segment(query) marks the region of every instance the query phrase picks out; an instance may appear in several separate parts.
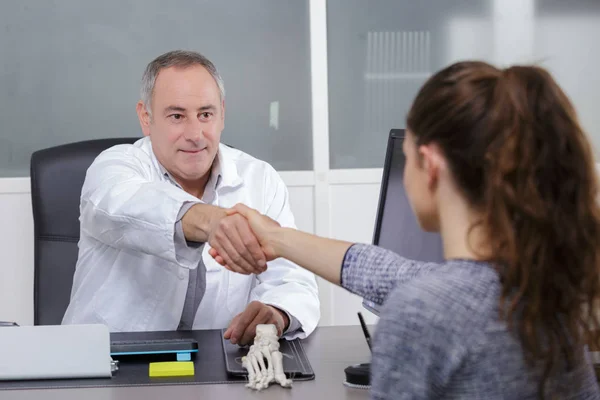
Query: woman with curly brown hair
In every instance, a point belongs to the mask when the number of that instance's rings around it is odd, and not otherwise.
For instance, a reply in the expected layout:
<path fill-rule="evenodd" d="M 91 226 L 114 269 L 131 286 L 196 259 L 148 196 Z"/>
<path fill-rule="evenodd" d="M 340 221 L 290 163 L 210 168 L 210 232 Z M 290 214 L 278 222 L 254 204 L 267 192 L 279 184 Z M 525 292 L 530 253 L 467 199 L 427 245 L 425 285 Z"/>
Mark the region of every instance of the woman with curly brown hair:
<path fill-rule="evenodd" d="M 441 232 L 446 262 L 440 264 L 411 261 L 381 248 L 326 239 L 284 228 L 240 204 L 233 210 L 247 217 L 268 259 L 283 257 L 369 300 L 384 305 L 375 337 L 372 365 L 372 398 L 377 399 L 424 398 L 499 399 L 544 398 L 599 399 L 600 395 L 586 345 L 597 342 L 600 326 L 595 308 L 600 292 L 600 209 L 597 203 L 598 185 L 591 148 L 579 124 L 572 104 L 547 71 L 539 67 L 521 66 L 499 69 L 482 62 L 462 62 L 449 66 L 429 79 L 418 93 L 407 118 L 405 183 L 407 194 L 423 230 Z M 226 266 L 235 271 L 250 274 L 237 265 Z M 218 262 L 224 260 L 211 249 Z"/>

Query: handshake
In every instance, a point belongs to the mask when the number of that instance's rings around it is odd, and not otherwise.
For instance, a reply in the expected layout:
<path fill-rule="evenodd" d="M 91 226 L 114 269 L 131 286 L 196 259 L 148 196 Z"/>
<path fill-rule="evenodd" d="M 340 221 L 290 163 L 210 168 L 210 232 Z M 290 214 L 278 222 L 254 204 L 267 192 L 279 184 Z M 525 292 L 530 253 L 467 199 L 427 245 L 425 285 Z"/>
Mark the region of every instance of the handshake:
<path fill-rule="evenodd" d="M 244 205 L 239 204 L 230 209 L 226 209 L 206 204 L 196 204 L 189 209 L 182 218 L 182 224 L 185 237 L 188 241 L 201 242 L 208 242 L 212 248 L 208 251 L 216 261 L 230 271 L 243 274 L 259 274 L 267 270 L 267 262 L 279 257 L 274 245 L 276 239 L 283 230 L 277 222 Z M 249 304 L 244 311 L 235 317 L 224 334 L 224 339 L 229 339 L 232 343 L 249 344 L 255 335 L 255 325 L 260 324 L 272 324 L 276 326 L 279 336 L 289 327 L 290 321 L 286 312 L 269 305 L 254 301 Z"/>
<path fill-rule="evenodd" d="M 275 241 L 281 230 L 279 223 L 242 204 L 237 205 L 229 210 L 202 204 L 191 207 L 182 219 L 184 232 L 186 239 L 191 241 L 208 242 L 211 247 L 209 254 L 220 264 L 231 271 L 243 274 L 260 274 L 267 269 L 267 262 L 279 257 L 276 251 Z"/>

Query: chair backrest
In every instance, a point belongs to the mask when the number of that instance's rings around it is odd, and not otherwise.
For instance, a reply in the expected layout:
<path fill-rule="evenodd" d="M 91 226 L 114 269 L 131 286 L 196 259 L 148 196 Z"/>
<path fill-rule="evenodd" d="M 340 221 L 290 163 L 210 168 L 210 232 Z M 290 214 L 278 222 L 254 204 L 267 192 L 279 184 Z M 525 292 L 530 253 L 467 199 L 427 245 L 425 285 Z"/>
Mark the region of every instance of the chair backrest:
<path fill-rule="evenodd" d="M 96 157 L 104 150 L 115 145 L 135 142 L 140 137 L 91 140 L 62 145 L 33 152 L 31 159 L 31 191 L 34 225 L 34 325 L 55 325 L 60 324 L 69 303 L 78 252 L 78 242 L 80 234 L 79 211 L 81 191 L 87 170 Z"/>

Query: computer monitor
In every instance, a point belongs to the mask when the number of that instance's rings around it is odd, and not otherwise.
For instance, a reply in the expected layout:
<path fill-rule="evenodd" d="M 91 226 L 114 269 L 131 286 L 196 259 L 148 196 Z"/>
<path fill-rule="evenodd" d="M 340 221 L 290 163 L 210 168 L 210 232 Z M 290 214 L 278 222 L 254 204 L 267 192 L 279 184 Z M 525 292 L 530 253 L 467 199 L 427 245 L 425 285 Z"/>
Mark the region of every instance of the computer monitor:
<path fill-rule="evenodd" d="M 403 179 L 405 163 L 405 157 L 403 151 L 403 143 L 405 136 L 405 129 L 392 129 L 389 136 L 384 166 L 380 195 L 373 240 L 373 244 L 395 252 L 403 257 L 414 260 L 437 262 L 443 262 L 443 250 L 440 235 L 423 231 L 420 227 L 412 210 L 405 191 Z M 363 306 L 374 313 L 379 314 L 378 306 L 364 299 Z"/>

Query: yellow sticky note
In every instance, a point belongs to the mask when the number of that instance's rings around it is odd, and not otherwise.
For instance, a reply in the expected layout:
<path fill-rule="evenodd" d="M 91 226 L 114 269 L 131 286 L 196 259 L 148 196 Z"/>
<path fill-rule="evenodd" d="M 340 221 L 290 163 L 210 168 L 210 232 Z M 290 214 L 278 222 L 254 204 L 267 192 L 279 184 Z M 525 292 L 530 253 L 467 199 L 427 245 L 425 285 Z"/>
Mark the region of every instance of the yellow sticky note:
<path fill-rule="evenodd" d="M 177 362 L 155 362 L 149 364 L 149 377 L 171 377 L 190 376 L 194 376 L 194 366 L 193 362 L 189 361 L 181 361 Z"/>

